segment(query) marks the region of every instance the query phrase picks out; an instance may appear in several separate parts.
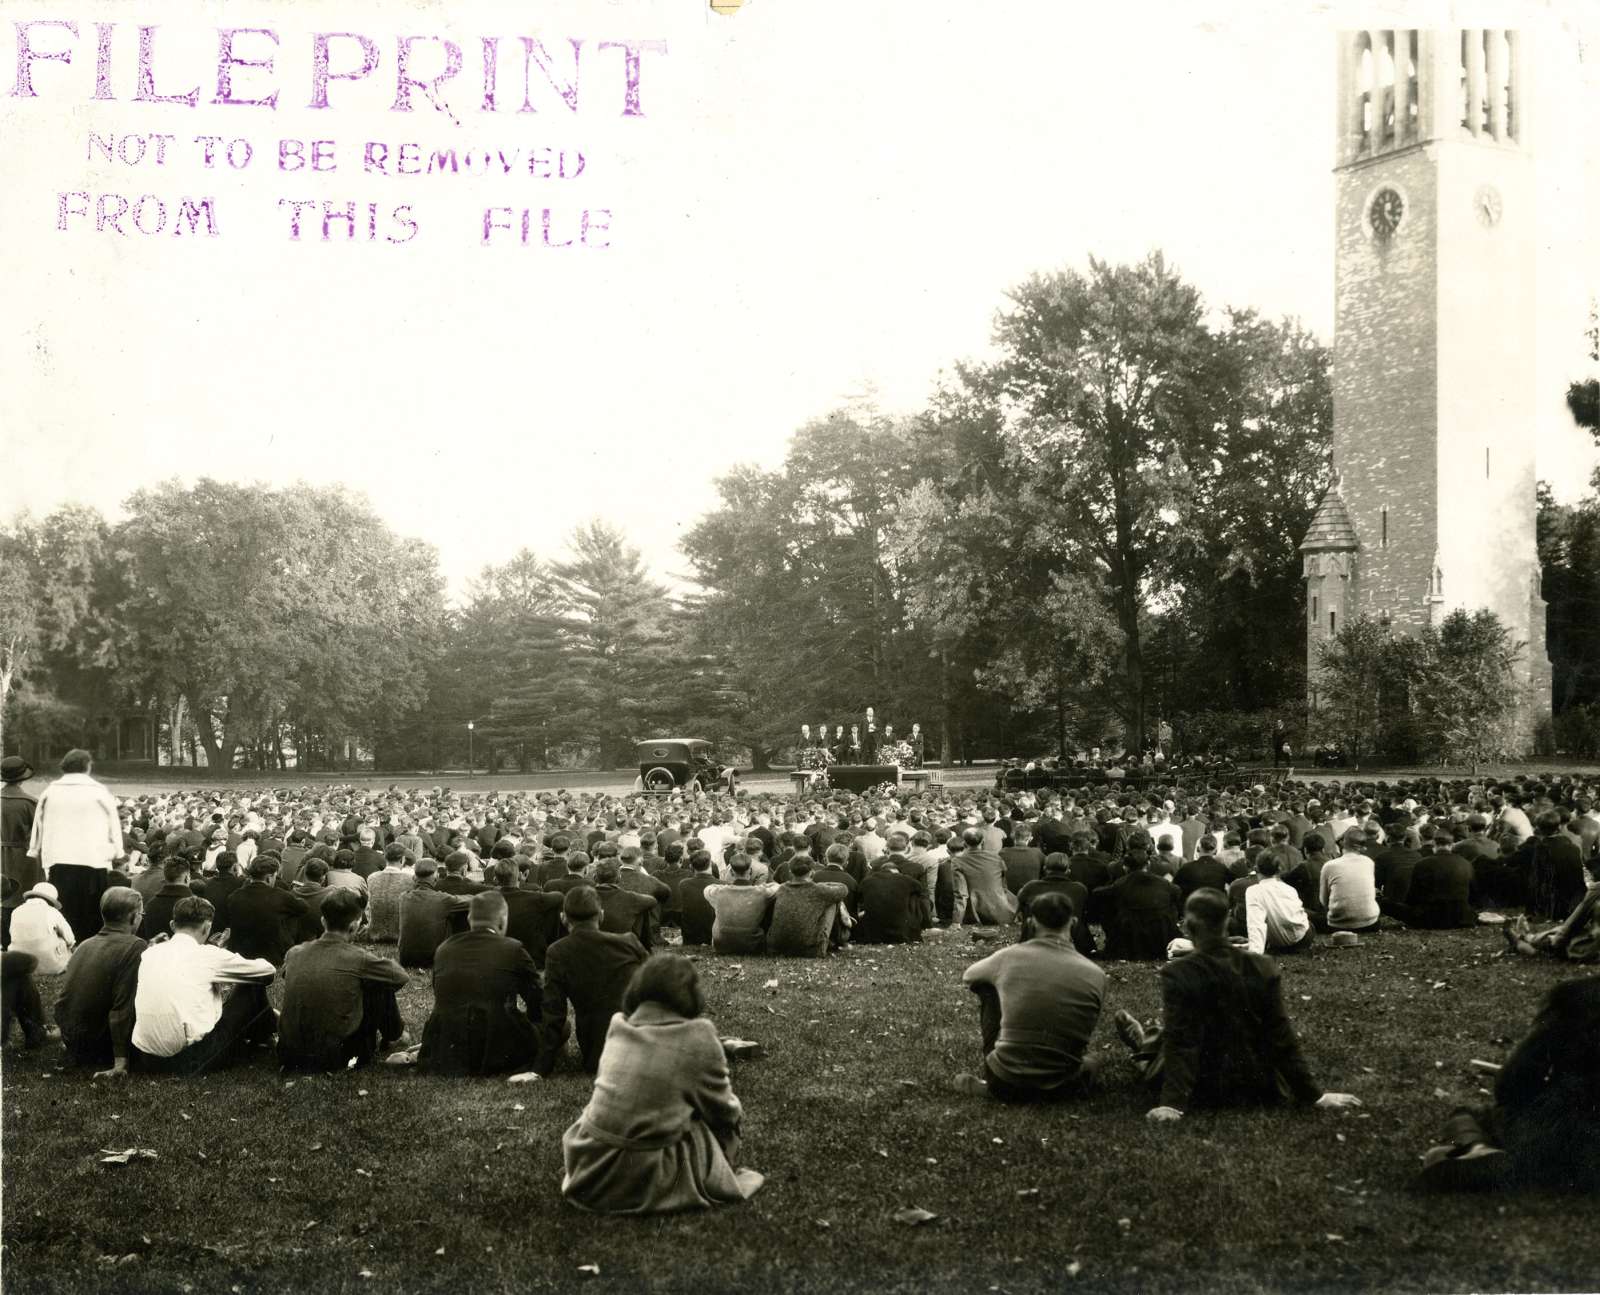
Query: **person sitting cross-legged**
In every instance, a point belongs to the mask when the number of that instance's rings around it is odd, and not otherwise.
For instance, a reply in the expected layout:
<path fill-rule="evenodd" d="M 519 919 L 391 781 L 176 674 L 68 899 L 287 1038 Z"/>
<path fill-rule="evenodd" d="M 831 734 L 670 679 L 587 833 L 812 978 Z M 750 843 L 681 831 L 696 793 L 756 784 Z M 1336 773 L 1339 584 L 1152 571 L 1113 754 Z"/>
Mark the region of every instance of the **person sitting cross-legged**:
<path fill-rule="evenodd" d="M 843 884 L 818 883 L 813 877 L 812 861 L 809 855 L 796 855 L 789 863 L 790 879 L 779 885 L 772 902 L 770 926 L 767 935 L 767 952 L 776 955 L 807 957 L 825 957 L 836 924 L 847 926 L 852 922 L 844 907 L 849 891 Z"/>
<path fill-rule="evenodd" d="M 9 1045 L 13 1024 L 17 1025 L 22 1033 L 25 1050 L 31 1051 L 45 1045 L 55 1033 L 47 1024 L 40 994 L 34 976 L 39 961 L 33 954 L 7 949 L 0 957 L 0 998 L 4 999 L 0 1012 L 0 1044 Z"/>
<path fill-rule="evenodd" d="M 358 893 L 339 887 L 321 906 L 322 937 L 293 946 L 287 953 L 284 965 L 285 990 L 279 1023 L 278 1058 L 285 1070 L 340 1072 L 353 1061 L 359 1066 L 372 1061 L 382 1044 L 403 1044 L 404 1027 L 395 994 L 409 982 L 409 977 L 396 961 L 380 956 L 352 942 L 362 926 L 364 910 Z"/>
<path fill-rule="evenodd" d="M 135 1070 L 192 1076 L 241 1058 L 252 1044 L 270 1044 L 277 1019 L 265 993 L 277 970 L 266 958 L 247 959 L 211 943 L 214 907 L 199 895 L 179 899 L 172 911 L 170 939 L 159 935 L 141 955 L 135 999 L 132 1065 Z"/>
<path fill-rule="evenodd" d="M 570 933 L 548 946 L 541 1011 L 541 1053 L 535 1068 L 546 1076 L 555 1069 L 570 1033 L 566 1014 L 571 1003 L 582 1068 L 592 1074 L 597 1068 L 609 1021 L 619 1008 L 633 974 L 649 955 L 634 934 L 604 932 L 600 927 L 602 908 L 596 890 L 584 885 L 566 892 L 562 920 Z"/>
<path fill-rule="evenodd" d="M 765 1176 L 750 1169 L 736 1169 L 743 1109 L 731 1086 L 726 1056 L 714 1024 L 707 1018 L 694 964 L 680 954 L 661 952 L 635 972 L 618 1011 L 610 1021 L 592 1094 L 581 1116 L 563 1134 L 562 1196 L 581 1209 L 604 1214 L 647 1214 L 699 1209 L 746 1200 L 762 1186 Z"/>
<path fill-rule="evenodd" d="M 1071 898 L 1060 892 L 1044 892 L 1030 900 L 1031 938 L 1000 950 L 966 969 L 963 979 L 979 999 L 984 1075 L 959 1074 L 953 1083 L 959 1092 L 986 1093 L 1006 1102 L 1064 1098 L 1087 1090 L 1094 1070 L 1085 1063 L 1085 1051 L 1102 1009 L 1106 974 L 1073 948 L 1071 930 L 1077 918 Z"/>
<path fill-rule="evenodd" d="M 436 950 L 433 965 L 434 1008 L 425 1026 L 417 1062 L 418 1071 L 449 1075 L 489 1075 L 525 1069 L 534 1063 L 539 1049 L 538 1019 L 540 990 L 537 969 L 523 944 L 505 935 L 508 917 L 505 897 L 496 891 L 486 891 L 471 897 L 468 932 L 448 937 Z"/>
<path fill-rule="evenodd" d="M 1202 887 L 1185 902 L 1183 928 L 1194 949 L 1161 967 L 1163 1026 L 1148 1030 L 1124 1010 L 1115 1016 L 1119 1036 L 1134 1052 L 1134 1060 L 1158 1103 L 1147 1115 L 1155 1121 L 1175 1120 L 1195 1106 L 1274 1105 L 1288 1098 L 1300 1104 L 1332 1108 L 1361 1105 L 1351 1094 L 1324 1092 L 1313 1078 L 1283 1005 L 1279 972 L 1272 958 L 1238 950 L 1227 938 L 1228 900 L 1220 891 Z"/>
<path fill-rule="evenodd" d="M 65 975 L 54 1012 L 69 1061 L 77 1066 L 98 1068 L 94 1078 L 126 1076 L 130 1059 L 139 964 L 148 942 L 136 933 L 142 920 L 143 899 L 132 887 L 110 887 L 101 895 L 102 930 L 77 947 Z"/>

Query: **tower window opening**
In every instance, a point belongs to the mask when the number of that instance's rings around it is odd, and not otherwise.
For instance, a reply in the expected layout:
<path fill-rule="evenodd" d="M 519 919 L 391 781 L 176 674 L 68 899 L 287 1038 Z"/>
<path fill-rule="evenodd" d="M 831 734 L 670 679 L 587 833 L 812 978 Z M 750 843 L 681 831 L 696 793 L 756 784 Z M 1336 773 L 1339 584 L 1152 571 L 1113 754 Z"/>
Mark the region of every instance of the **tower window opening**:
<path fill-rule="evenodd" d="M 1484 459 L 1485 467 L 1485 476 L 1488 480 L 1491 475 L 1491 447 L 1486 446 Z"/>
<path fill-rule="evenodd" d="M 1312 595 L 1312 618 L 1314 622 L 1319 619 L 1319 600 L 1317 595 Z"/>
<path fill-rule="evenodd" d="M 1336 612 L 1330 609 L 1329 618 L 1329 631 L 1330 635 L 1336 635 Z"/>
<path fill-rule="evenodd" d="M 1381 532 L 1380 547 L 1387 548 L 1388 532 L 1388 508 L 1384 507 L 1381 511 Z"/>

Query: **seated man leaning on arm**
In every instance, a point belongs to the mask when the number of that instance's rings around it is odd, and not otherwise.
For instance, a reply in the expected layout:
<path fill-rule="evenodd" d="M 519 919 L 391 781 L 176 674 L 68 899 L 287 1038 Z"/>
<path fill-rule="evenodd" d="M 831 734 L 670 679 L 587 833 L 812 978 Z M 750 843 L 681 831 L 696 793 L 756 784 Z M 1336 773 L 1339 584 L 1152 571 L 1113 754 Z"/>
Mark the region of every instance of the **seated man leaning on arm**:
<path fill-rule="evenodd" d="M 1185 902 L 1183 927 L 1195 950 L 1162 966 L 1163 1026 L 1148 1030 L 1124 1010 L 1115 1016 L 1119 1036 L 1134 1050 L 1134 1059 L 1159 1103 L 1148 1114 L 1154 1120 L 1175 1120 L 1194 1106 L 1271 1105 L 1288 1098 L 1302 1104 L 1331 1108 L 1361 1105 L 1351 1094 L 1324 1092 L 1312 1078 L 1283 1005 L 1278 967 L 1270 958 L 1236 949 L 1226 936 L 1228 901 L 1220 891 L 1202 887 Z"/>
<path fill-rule="evenodd" d="M 1282 954 L 1306 952 L 1313 945 L 1313 929 L 1298 892 L 1281 879 L 1283 858 L 1271 851 L 1263 851 L 1257 856 L 1256 869 L 1260 878 L 1243 892 L 1249 952 Z"/>
<path fill-rule="evenodd" d="M 364 909 L 357 892 L 339 887 L 321 906 L 322 937 L 293 946 L 287 953 L 284 966 L 285 989 L 279 1026 L 278 1057 L 284 1069 L 339 1072 L 351 1063 L 365 1065 L 376 1056 L 380 1043 L 402 1043 L 404 1028 L 395 994 L 410 980 L 399 964 L 352 942 L 361 927 Z"/>
<path fill-rule="evenodd" d="M 238 1059 L 251 1044 L 269 1045 L 276 1028 L 276 1018 L 265 991 L 277 973 L 272 963 L 264 958 L 248 959 L 209 943 L 214 915 L 213 905 L 199 896 L 181 898 L 173 908 L 171 939 L 154 941 L 141 955 L 135 1001 L 135 1021 L 131 1038 L 134 1069 L 159 1073 L 193 1075 Z"/>
<path fill-rule="evenodd" d="M 540 990 L 538 972 L 522 943 L 505 935 L 509 914 L 503 894 L 484 890 L 470 899 L 469 931 L 449 937 L 437 949 L 433 965 L 434 1008 L 424 1028 L 417 1064 L 420 1071 L 446 1075 L 485 1075 L 525 1069 L 535 1062 L 539 1049 L 538 1019 Z"/>
<path fill-rule="evenodd" d="M 1101 1011 L 1106 974 L 1073 948 L 1071 931 L 1077 917 L 1071 899 L 1061 892 L 1045 892 L 1030 901 L 1031 938 L 1000 950 L 966 969 L 963 979 L 980 1000 L 980 1027 L 984 1060 L 982 1077 L 962 1073 L 953 1082 L 959 1092 L 987 1093 L 1005 1102 L 1051 1099 L 1083 1093 L 1093 1077 L 1084 1055 Z"/>

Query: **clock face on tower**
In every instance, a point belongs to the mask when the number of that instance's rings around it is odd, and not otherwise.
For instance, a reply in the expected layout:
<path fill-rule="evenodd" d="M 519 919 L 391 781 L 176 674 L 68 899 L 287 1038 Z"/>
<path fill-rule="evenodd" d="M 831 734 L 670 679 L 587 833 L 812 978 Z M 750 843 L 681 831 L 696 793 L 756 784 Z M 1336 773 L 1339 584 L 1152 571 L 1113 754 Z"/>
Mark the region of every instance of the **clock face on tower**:
<path fill-rule="evenodd" d="M 1377 190 L 1369 202 L 1367 216 L 1374 235 L 1381 240 L 1388 240 L 1398 228 L 1404 216 L 1405 204 L 1401 194 L 1393 188 L 1387 186 Z"/>
<path fill-rule="evenodd" d="M 1486 184 L 1479 187 L 1473 199 L 1474 210 L 1480 223 L 1487 227 L 1492 228 L 1498 224 L 1503 213 L 1503 204 L 1500 193 L 1493 185 Z"/>

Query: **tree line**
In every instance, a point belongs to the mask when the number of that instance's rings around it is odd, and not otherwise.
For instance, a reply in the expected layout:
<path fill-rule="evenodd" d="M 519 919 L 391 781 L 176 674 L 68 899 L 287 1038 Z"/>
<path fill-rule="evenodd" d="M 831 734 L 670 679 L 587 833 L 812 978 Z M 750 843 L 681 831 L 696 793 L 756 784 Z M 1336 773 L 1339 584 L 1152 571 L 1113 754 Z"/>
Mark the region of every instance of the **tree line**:
<path fill-rule="evenodd" d="M 737 466 L 717 479 L 717 504 L 683 536 L 684 581 L 664 584 L 618 529 L 597 521 L 577 529 L 561 554 L 520 551 L 484 569 L 452 606 L 430 545 L 392 533 L 363 498 L 342 488 L 170 482 L 132 494 L 115 524 L 77 504 L 0 528 L 0 678 L 7 743 L 43 750 L 91 740 L 94 724 L 131 709 L 156 717 L 171 758 L 227 768 L 458 767 L 468 759 L 522 768 L 627 765 L 634 741 L 672 731 L 711 738 L 760 768 L 787 755 L 802 723 L 854 722 L 869 705 L 901 731 L 920 721 L 933 758 L 953 760 L 1120 744 L 1264 751 L 1274 732 L 1305 733 L 1304 599 L 1298 547 L 1325 481 L 1332 422 L 1329 352 L 1297 322 L 1208 305 L 1157 253 L 1139 263 L 1035 274 L 1013 289 L 995 321 L 992 357 L 948 372 L 923 410 L 899 417 L 857 401 L 799 427 L 778 467 Z M 1588 501 L 1563 507 L 1543 493 L 1539 515 L 1558 709 L 1579 712 L 1600 702 L 1600 479 Z"/>

